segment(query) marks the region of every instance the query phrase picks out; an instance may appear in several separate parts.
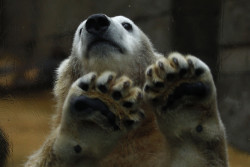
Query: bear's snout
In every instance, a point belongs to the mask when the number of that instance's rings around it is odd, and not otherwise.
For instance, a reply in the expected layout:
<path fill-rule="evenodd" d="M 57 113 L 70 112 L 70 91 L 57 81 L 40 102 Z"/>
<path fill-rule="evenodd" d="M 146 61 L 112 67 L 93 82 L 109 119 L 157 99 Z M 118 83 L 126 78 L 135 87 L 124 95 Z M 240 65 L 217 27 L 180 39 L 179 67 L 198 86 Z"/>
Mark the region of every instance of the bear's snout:
<path fill-rule="evenodd" d="M 96 14 L 89 16 L 86 22 L 86 25 L 85 25 L 87 32 L 91 34 L 98 35 L 103 34 L 108 28 L 110 24 L 110 22 L 106 15 L 102 14 Z"/>

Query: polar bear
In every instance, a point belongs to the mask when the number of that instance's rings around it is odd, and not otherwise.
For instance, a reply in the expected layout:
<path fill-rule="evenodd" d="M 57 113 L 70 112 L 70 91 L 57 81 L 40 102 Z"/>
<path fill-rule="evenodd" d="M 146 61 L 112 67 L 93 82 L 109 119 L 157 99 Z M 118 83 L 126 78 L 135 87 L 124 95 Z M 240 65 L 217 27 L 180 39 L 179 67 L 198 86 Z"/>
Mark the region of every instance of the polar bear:
<path fill-rule="evenodd" d="M 43 145 L 38 151 L 31 155 L 25 165 L 27 167 L 38 167 L 101 166 L 108 167 L 113 166 L 130 167 L 137 166 L 150 167 L 154 166 L 159 167 L 167 166 L 172 167 L 189 167 L 202 166 L 211 167 L 228 166 L 225 133 L 217 107 L 216 90 L 209 67 L 199 59 L 191 55 L 183 55 L 177 52 L 166 55 L 156 52 L 147 36 L 129 19 L 123 16 L 109 17 L 103 14 L 96 14 L 90 16 L 80 24 L 75 33 L 71 55 L 61 63 L 57 71 L 57 79 L 55 83 L 54 92 L 57 102 L 57 111 L 53 120 L 53 127 L 51 133 Z"/>

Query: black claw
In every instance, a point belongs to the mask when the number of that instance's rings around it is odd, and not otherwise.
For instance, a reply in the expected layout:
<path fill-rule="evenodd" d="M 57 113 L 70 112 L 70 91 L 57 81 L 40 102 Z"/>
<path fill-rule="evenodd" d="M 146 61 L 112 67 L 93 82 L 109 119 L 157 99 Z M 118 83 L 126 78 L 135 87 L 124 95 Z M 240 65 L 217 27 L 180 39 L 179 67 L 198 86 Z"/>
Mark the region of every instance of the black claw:
<path fill-rule="evenodd" d="M 158 64 L 159 68 L 162 70 L 164 70 L 164 66 L 163 62 L 159 61 Z"/>
<path fill-rule="evenodd" d="M 127 108 L 131 108 L 132 107 L 134 103 L 127 101 L 129 102 L 125 102 L 124 101 L 123 106 Z"/>
<path fill-rule="evenodd" d="M 137 99 L 138 101 L 139 99 L 139 101 L 143 99 L 143 96 L 141 92 L 139 94 L 138 92 Z"/>
<path fill-rule="evenodd" d="M 166 75 L 167 81 L 173 81 L 176 77 L 176 75 L 174 73 L 170 73 Z"/>
<path fill-rule="evenodd" d="M 199 68 L 195 70 L 195 75 L 198 76 L 202 75 L 204 73 L 204 69 L 200 68 Z"/>
<path fill-rule="evenodd" d="M 96 75 L 93 75 L 91 79 L 91 83 L 92 82 L 96 79 Z"/>
<path fill-rule="evenodd" d="M 113 80 L 113 78 L 114 78 L 111 74 L 108 78 L 107 82 L 109 83 L 109 82 Z"/>
<path fill-rule="evenodd" d="M 104 85 L 99 85 L 98 88 L 102 93 L 106 93 L 108 90 L 106 86 Z"/>
<path fill-rule="evenodd" d="M 82 82 L 79 84 L 79 86 L 82 90 L 87 91 L 89 88 L 89 84 Z"/>
<path fill-rule="evenodd" d="M 154 83 L 154 86 L 158 88 L 163 88 L 164 87 L 164 83 L 162 82 L 158 82 Z"/>
<path fill-rule="evenodd" d="M 174 58 L 172 59 L 174 63 L 178 66 L 179 64 L 178 59 L 176 58 Z"/>
<path fill-rule="evenodd" d="M 188 59 L 187 61 L 189 65 L 189 67 L 193 68 L 194 65 L 193 64 L 192 60 Z"/>
<path fill-rule="evenodd" d="M 147 74 L 150 78 L 152 75 L 152 69 L 150 69 L 147 71 Z"/>
<path fill-rule="evenodd" d="M 183 69 L 185 68 L 181 69 L 179 73 L 180 77 L 183 77 L 186 73 L 187 75 L 187 69 Z"/>
<path fill-rule="evenodd" d="M 122 96 L 121 92 L 117 91 L 114 91 L 112 94 L 112 96 L 115 100 L 119 100 Z"/>

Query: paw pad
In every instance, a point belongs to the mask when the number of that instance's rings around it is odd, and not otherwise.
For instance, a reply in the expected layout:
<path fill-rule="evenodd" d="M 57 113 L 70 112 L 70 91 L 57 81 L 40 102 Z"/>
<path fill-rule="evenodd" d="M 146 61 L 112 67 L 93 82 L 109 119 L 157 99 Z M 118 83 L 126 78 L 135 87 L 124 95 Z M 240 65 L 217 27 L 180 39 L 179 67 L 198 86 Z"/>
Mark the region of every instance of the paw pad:
<path fill-rule="evenodd" d="M 207 72 L 208 74 L 209 69 L 202 61 L 197 58 L 193 56 L 183 56 L 178 53 L 172 53 L 166 58 L 160 58 L 156 63 L 149 66 L 146 71 L 146 82 L 144 86 L 145 98 L 154 103 L 165 101 L 165 105 L 162 106 L 164 111 L 170 104 L 174 103 L 176 99 L 179 99 L 184 96 L 196 96 L 198 97 L 205 96 L 207 90 L 206 86 L 203 82 L 199 81 L 202 80 L 202 75 Z"/>
<path fill-rule="evenodd" d="M 82 92 L 81 94 L 77 93 L 74 95 L 74 91 L 80 91 L 77 89 L 72 89 L 73 91 L 71 99 L 71 111 L 77 114 L 80 118 L 84 117 L 84 119 L 91 118 L 87 116 L 98 112 L 105 117 L 97 121 L 105 121 L 111 126 L 113 130 L 118 130 L 130 128 L 138 123 L 143 119 L 144 115 L 143 111 L 140 108 L 140 103 L 143 99 L 143 95 L 141 89 L 133 86 L 133 82 L 129 78 L 125 76 L 117 77 L 115 73 L 107 71 L 98 76 L 95 72 L 85 75 L 77 80 L 73 87 L 75 86 L 79 87 Z M 108 128 L 102 126 L 106 123 L 98 123 L 104 128 Z"/>
<path fill-rule="evenodd" d="M 121 92 L 118 91 L 114 91 L 112 94 L 113 99 L 118 100 L 120 100 L 122 96 Z"/>
<path fill-rule="evenodd" d="M 89 88 L 89 84 L 82 82 L 79 84 L 79 86 L 82 90 L 87 91 Z"/>

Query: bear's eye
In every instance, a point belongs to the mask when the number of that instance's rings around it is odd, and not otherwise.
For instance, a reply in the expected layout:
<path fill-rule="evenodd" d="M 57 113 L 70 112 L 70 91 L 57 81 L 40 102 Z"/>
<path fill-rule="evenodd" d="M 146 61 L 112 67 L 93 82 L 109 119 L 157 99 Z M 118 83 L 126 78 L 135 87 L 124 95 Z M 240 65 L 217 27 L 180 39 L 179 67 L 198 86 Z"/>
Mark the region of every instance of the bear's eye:
<path fill-rule="evenodd" d="M 122 26 L 128 31 L 132 31 L 132 25 L 130 23 L 124 22 L 123 21 Z"/>
<path fill-rule="evenodd" d="M 83 28 L 82 27 L 79 31 L 79 35 L 81 35 L 82 31 Z"/>

